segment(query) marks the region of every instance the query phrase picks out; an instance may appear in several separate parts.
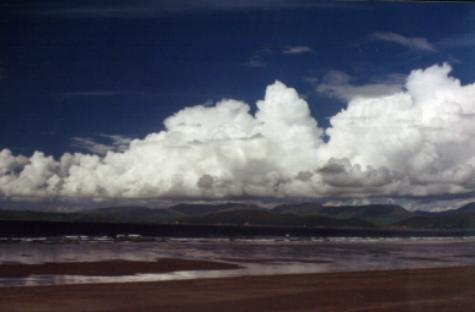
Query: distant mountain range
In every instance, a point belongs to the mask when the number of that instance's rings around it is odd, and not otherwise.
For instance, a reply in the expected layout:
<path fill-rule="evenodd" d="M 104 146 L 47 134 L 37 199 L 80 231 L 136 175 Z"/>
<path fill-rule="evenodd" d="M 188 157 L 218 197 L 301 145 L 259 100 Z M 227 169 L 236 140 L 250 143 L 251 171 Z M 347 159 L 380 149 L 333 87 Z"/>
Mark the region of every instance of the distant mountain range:
<path fill-rule="evenodd" d="M 369 228 L 376 226 L 371 223 L 361 219 L 350 218 L 346 219 L 339 219 L 316 215 L 303 216 L 295 214 L 290 214 L 276 213 L 272 211 L 260 209 L 258 210 L 246 209 L 244 210 L 225 210 L 193 217 L 185 216 L 179 219 L 180 223 L 198 224 L 245 225 L 287 226 L 331 227 L 350 227 Z"/>
<path fill-rule="evenodd" d="M 428 229 L 475 229 L 475 203 L 468 204 L 455 210 L 440 212 L 411 212 L 397 205 L 328 206 L 323 206 L 317 203 L 307 203 L 279 205 L 272 209 L 263 208 L 253 204 L 235 203 L 225 203 L 223 204 L 180 204 L 167 208 L 151 208 L 136 206 L 123 206 L 99 208 L 68 213 L 7 210 L 0 210 L 0 220 L 37 221 L 72 222 L 96 222 L 148 224 L 173 224 L 177 223 L 199 225 L 231 225 L 288 226 L 342 228 L 373 228 Z"/>
<path fill-rule="evenodd" d="M 457 209 L 448 211 L 427 213 L 420 214 L 416 212 L 416 216 L 402 220 L 393 225 L 413 229 L 419 228 L 430 229 L 475 229 L 475 203 L 469 203 Z"/>
<path fill-rule="evenodd" d="M 304 203 L 304 204 L 276 206 L 272 211 L 279 213 L 289 213 L 304 216 L 313 216 L 317 215 L 329 217 L 341 220 L 350 219 L 358 219 L 367 221 L 376 225 L 388 225 L 414 216 L 414 214 L 399 206 L 393 205 L 373 205 L 351 206 L 323 206 L 310 203 Z"/>

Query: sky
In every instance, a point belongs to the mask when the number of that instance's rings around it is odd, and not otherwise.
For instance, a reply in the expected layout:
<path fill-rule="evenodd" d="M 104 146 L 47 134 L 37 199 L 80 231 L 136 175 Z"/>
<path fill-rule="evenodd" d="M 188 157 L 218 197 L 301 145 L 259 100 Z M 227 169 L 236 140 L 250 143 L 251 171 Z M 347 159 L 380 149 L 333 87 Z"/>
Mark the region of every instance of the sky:
<path fill-rule="evenodd" d="M 262 1 L 117 1 L 52 2 L 4 1 L 0 5 L 0 200 L 68 198 L 151 199 L 304 198 L 342 200 L 380 200 L 413 203 L 432 209 L 448 207 L 472 200 L 475 189 L 475 27 L 475 5 L 470 3 Z"/>

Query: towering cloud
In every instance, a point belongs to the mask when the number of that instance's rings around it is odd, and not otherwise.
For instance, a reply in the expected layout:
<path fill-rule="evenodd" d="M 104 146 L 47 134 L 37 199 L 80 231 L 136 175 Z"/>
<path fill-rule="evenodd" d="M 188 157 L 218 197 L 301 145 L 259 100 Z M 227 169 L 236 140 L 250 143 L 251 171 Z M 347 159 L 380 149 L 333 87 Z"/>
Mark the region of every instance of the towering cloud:
<path fill-rule="evenodd" d="M 234 100 L 223 100 L 212 106 L 197 106 L 185 108 L 165 120 L 165 130 L 130 142 L 127 148 L 120 152 L 109 151 L 104 156 L 83 154 L 65 154 L 58 160 L 37 151 L 31 157 L 15 156 L 7 148 L 0 152 L 0 192 L 4 197 L 21 196 L 128 197 L 197 197 L 218 198 L 230 196 L 421 196 L 468 193 L 475 191 L 475 84 L 462 86 L 460 81 L 449 76 L 451 67 L 445 64 L 411 72 L 407 79 L 404 91 L 378 96 L 356 97 L 350 100 L 346 108 L 331 118 L 331 127 L 325 130 L 328 140 L 322 140 L 324 132 L 312 117 L 307 103 L 295 91 L 278 81 L 268 87 L 264 99 L 257 102 L 257 112 L 253 115 L 248 104 Z"/>

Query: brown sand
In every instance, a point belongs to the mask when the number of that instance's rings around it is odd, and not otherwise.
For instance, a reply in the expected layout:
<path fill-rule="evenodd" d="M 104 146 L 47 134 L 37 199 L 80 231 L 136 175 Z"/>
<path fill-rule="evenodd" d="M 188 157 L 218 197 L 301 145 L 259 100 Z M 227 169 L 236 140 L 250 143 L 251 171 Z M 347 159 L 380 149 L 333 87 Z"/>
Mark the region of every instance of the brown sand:
<path fill-rule="evenodd" d="M 61 311 L 73 312 L 78 311 L 165 311 L 169 312 L 208 311 L 277 311 L 319 311 L 323 312 L 390 311 L 433 312 L 474 311 L 475 297 L 475 267 L 470 267 L 457 268 L 429 269 L 368 272 L 315 274 L 248 277 L 145 283 L 84 285 L 1 288 L 0 311 L 46 311 L 50 312 Z"/>
<path fill-rule="evenodd" d="M 138 273 L 163 273 L 175 271 L 200 270 L 212 270 L 233 269 L 240 268 L 239 266 L 226 263 L 197 260 L 163 258 L 155 262 L 135 261 L 112 261 L 90 262 L 74 262 L 54 263 L 32 264 L 9 263 L 0 265 L 0 277 L 23 277 L 36 274 L 51 275 L 77 275 L 100 276 L 109 276 L 130 275 Z"/>

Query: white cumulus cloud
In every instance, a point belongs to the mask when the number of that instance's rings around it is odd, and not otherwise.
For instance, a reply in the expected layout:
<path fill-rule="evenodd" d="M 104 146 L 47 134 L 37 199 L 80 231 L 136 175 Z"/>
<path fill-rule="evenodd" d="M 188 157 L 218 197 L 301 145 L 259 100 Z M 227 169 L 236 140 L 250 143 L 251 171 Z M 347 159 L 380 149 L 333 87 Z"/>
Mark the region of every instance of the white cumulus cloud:
<path fill-rule="evenodd" d="M 322 130 L 311 115 L 307 102 L 301 98 L 295 90 L 278 81 L 267 87 L 264 99 L 257 102 L 257 111 L 253 115 L 247 103 L 230 99 L 221 100 L 213 106 L 197 106 L 184 108 L 165 120 L 165 130 L 129 142 L 121 137 L 109 138 L 127 145 L 119 150 L 107 150 L 98 154 L 68 153 L 57 159 L 38 151 L 29 157 L 14 155 L 7 149 L 0 151 L 0 194 L 6 198 L 23 196 L 34 197 L 163 198 L 224 198 L 233 196 L 278 197 L 312 197 L 419 196 L 471 194 L 475 188 L 475 84 L 464 85 L 450 75 L 451 66 L 444 64 L 412 71 L 408 76 L 403 89 L 385 94 L 352 98 L 344 109 L 330 119 L 331 127 Z M 322 140 L 325 133 L 328 139 Z"/>
<path fill-rule="evenodd" d="M 72 140 L 71 146 L 89 152 L 96 154 L 103 155 L 110 151 L 117 151 L 121 152 L 127 149 L 131 140 L 130 138 L 124 136 L 118 135 L 110 135 L 102 134 L 99 136 L 108 142 L 102 143 L 92 138 L 86 137 L 73 137 Z"/>

